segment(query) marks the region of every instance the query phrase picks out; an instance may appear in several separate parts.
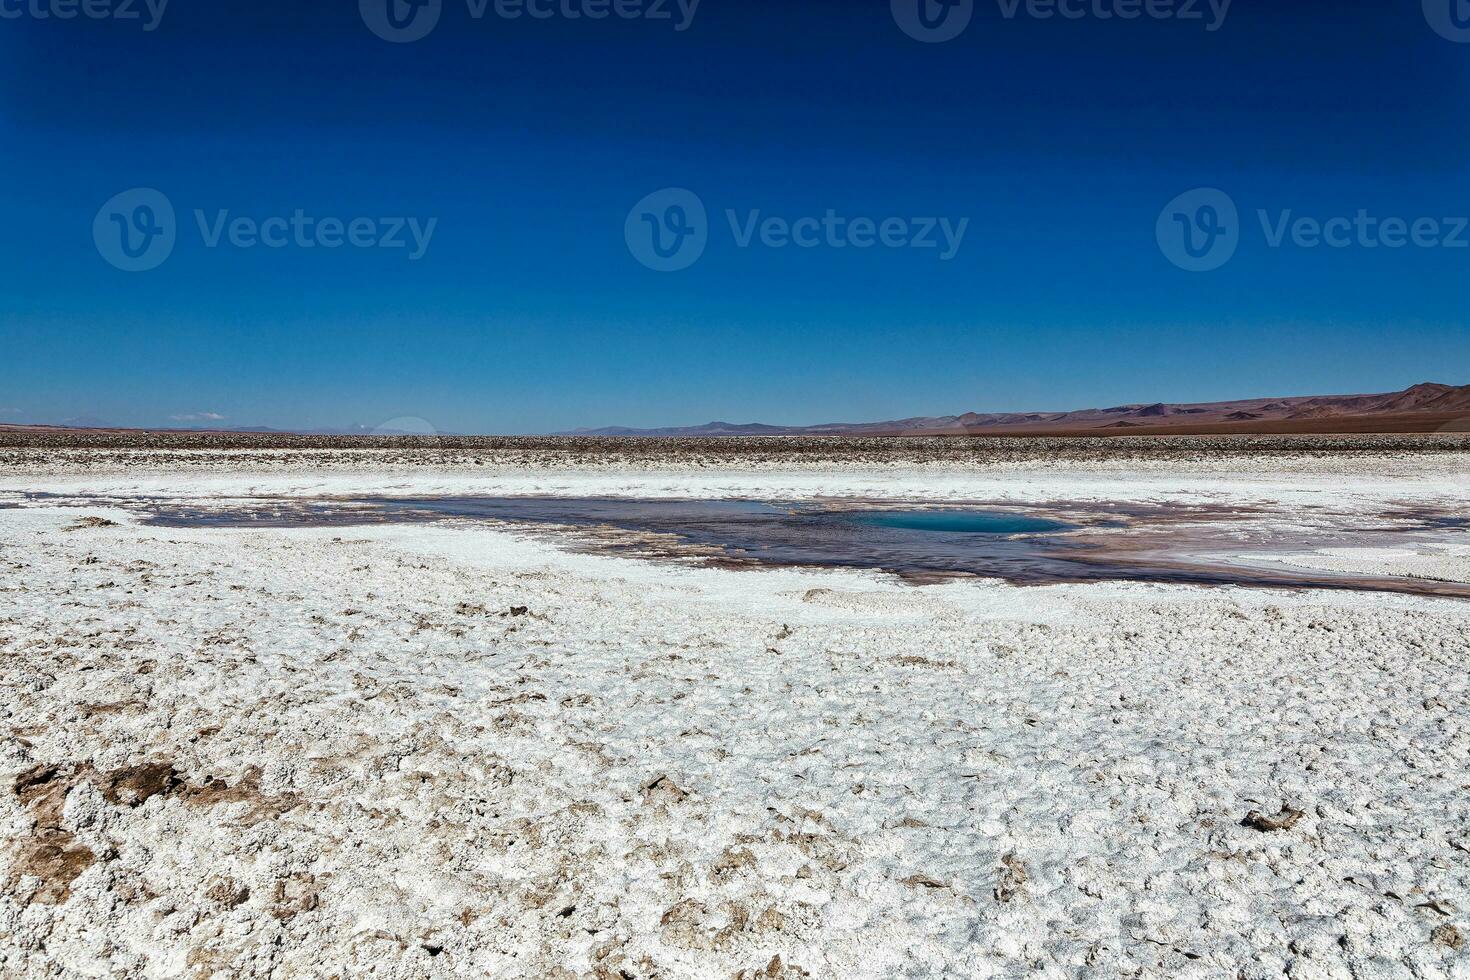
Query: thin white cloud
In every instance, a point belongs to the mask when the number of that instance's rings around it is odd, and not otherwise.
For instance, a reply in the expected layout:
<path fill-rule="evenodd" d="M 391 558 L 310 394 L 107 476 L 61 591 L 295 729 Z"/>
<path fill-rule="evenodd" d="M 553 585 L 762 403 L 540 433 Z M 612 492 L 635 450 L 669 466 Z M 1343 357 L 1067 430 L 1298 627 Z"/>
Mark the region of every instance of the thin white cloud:
<path fill-rule="evenodd" d="M 211 412 L 194 413 L 174 415 L 169 418 L 173 421 L 186 422 L 211 421 L 221 421 L 225 419 L 225 416 Z"/>

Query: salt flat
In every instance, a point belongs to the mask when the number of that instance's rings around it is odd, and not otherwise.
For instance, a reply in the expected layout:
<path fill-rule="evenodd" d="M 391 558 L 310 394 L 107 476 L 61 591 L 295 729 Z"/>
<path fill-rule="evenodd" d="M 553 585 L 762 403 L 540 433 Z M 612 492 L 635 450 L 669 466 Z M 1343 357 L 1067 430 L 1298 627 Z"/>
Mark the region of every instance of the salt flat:
<path fill-rule="evenodd" d="M 1018 588 L 988 579 L 915 588 L 875 572 L 810 569 L 731 570 L 574 552 L 551 537 L 476 525 L 249 530 L 146 527 L 129 503 L 146 496 L 209 502 L 253 496 L 449 493 L 1033 501 L 1073 499 L 1274 503 L 1273 521 L 1322 507 L 1338 522 L 1410 503 L 1454 511 L 1470 501 L 1470 454 L 1391 448 L 1369 453 L 1317 451 L 1159 458 L 855 459 L 526 460 L 459 452 L 425 461 L 373 453 L 15 453 L 1 461 L 0 538 L 0 821 L 0 973 L 5 976 L 926 977 L 1456 977 L 1470 975 L 1470 602 L 1405 596 L 1114 584 Z M 1470 581 L 1465 531 L 1448 530 L 1430 543 L 1265 556 L 1301 567 Z"/>

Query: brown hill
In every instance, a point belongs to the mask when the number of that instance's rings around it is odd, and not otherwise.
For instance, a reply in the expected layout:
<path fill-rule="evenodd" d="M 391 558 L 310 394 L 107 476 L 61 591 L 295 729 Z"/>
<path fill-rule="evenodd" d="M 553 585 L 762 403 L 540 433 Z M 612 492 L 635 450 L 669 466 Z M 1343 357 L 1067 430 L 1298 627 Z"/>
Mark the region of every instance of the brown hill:
<path fill-rule="evenodd" d="M 968 413 L 953 416 L 923 417 L 876 423 L 839 423 L 792 427 L 717 422 L 702 426 L 650 429 L 615 428 L 584 430 L 564 434 L 606 436 L 703 437 L 723 435 L 821 435 L 850 436 L 1009 435 L 1052 436 L 1083 435 L 1403 433 L 1470 430 L 1470 387 L 1425 383 L 1392 393 L 1262 398 L 1209 403 L 1137 404 L 1065 412 L 1001 413 Z"/>

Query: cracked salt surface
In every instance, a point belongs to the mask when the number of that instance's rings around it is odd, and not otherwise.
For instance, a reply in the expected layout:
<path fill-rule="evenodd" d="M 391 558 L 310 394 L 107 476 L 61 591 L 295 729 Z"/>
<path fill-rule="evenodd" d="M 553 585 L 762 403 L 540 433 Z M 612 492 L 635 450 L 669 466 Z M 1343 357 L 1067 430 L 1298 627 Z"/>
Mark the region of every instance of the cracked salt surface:
<path fill-rule="evenodd" d="M 0 976 L 762 977 L 1465 976 L 1470 880 L 1470 756 L 1467 603 L 1394 595 L 1255 592 L 1134 584 L 1014 588 L 988 580 L 912 589 L 870 571 L 773 569 L 743 573 L 566 552 L 530 536 L 475 526 L 246 530 L 143 528 L 123 509 L 36 506 L 0 510 L 0 815 L 8 839 L 0 873 Z M 1443 474 L 1420 482 L 1358 477 L 1333 504 L 1368 511 L 1392 499 L 1464 501 L 1464 483 Z M 970 477 L 965 498 L 1077 499 L 1078 480 L 1028 473 L 1022 486 Z M 1212 500 L 1278 499 L 1300 492 L 1258 476 L 1235 483 L 1214 476 Z M 735 497 L 808 482 L 808 476 L 716 474 Z M 49 831 L 91 861 L 24 863 Z M 889 497 L 925 493 L 925 476 L 862 477 Z M 3 485 L 84 493 L 91 478 L 29 478 Z M 1383 575 L 1402 556 L 1326 555 Z M 1449 548 L 1434 555 L 1463 581 L 1468 554 Z M 1188 497 L 1188 479 L 1151 485 L 1149 495 Z M 354 493 L 382 477 L 333 474 Z M 665 478 L 615 477 L 639 492 Z M 306 472 L 277 482 L 321 490 Z M 178 495 L 210 493 L 178 476 Z"/>

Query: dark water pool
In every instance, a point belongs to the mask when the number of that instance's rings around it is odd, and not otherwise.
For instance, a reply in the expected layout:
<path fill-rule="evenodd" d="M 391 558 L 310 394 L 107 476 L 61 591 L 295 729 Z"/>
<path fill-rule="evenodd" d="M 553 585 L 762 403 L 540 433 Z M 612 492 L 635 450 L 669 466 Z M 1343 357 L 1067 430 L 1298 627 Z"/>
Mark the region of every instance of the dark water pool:
<path fill-rule="evenodd" d="M 929 510 L 925 511 L 889 511 L 861 512 L 849 515 L 849 519 L 869 526 L 920 532 L 1002 535 L 1052 533 L 1071 529 L 1072 525 L 1058 521 L 1006 513 L 958 510 Z"/>
<path fill-rule="evenodd" d="M 1217 586 L 1370 590 L 1470 597 L 1470 588 L 1446 583 L 1305 573 L 1230 563 L 1197 556 L 1219 547 L 1236 552 L 1245 546 L 1223 526 L 1220 540 L 1192 529 L 1192 537 L 1157 533 L 1160 520 L 1145 510 L 1131 516 L 1112 509 L 1062 520 L 1056 514 L 989 507 L 896 507 L 852 502 L 785 504 L 745 500 L 657 500 L 544 497 L 424 497 L 252 501 L 220 507 L 183 506 L 160 501 L 146 503 L 147 521 L 154 525 L 184 527 L 346 527 L 388 523 L 480 521 L 544 530 L 579 548 L 648 557 L 690 559 L 731 566 L 817 566 L 883 570 L 920 584 L 964 575 L 997 578 L 1024 585 L 1071 582 L 1136 581 Z M 1135 531 L 1155 531 L 1141 548 Z"/>

